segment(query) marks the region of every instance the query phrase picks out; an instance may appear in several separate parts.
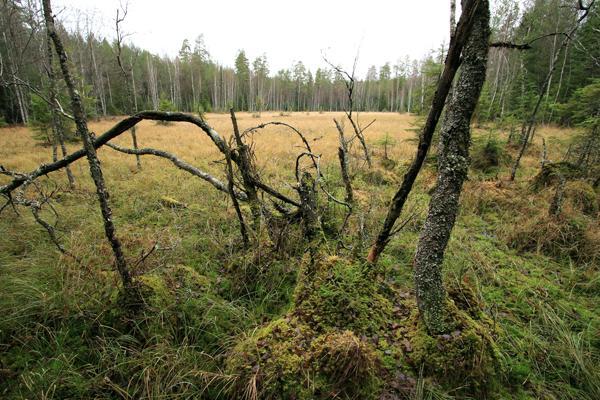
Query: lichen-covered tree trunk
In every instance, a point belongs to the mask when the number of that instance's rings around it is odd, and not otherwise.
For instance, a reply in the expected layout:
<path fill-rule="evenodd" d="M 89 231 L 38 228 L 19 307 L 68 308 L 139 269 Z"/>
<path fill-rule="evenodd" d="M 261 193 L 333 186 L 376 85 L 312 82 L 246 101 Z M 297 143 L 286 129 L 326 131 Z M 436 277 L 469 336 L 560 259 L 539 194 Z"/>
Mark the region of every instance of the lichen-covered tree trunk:
<path fill-rule="evenodd" d="M 89 132 L 83 104 L 70 71 L 66 52 L 62 42 L 56 31 L 51 7 L 50 0 L 43 0 L 43 6 L 44 16 L 48 33 L 52 40 L 58 57 L 60 66 L 71 100 L 71 105 L 73 110 L 73 114 L 78 132 L 82 139 L 92 178 L 95 184 L 98 198 L 103 219 L 106 236 L 111 246 L 115 258 L 116 266 L 122 281 L 125 288 L 132 288 L 132 281 L 120 243 L 116 235 L 116 230 L 112 218 L 112 211 L 108 202 L 109 194 L 105 184 L 99 160 L 97 156 L 93 140 Z"/>
<path fill-rule="evenodd" d="M 472 33 L 463 51 L 462 71 L 454 90 L 454 95 L 450 100 L 440 133 L 438 172 L 437 184 L 430 201 L 429 210 L 417 247 L 414 263 L 414 274 L 417 300 L 420 313 L 429 331 L 434 334 L 441 333 L 445 331 L 445 310 L 446 294 L 442 280 L 442 265 L 445 250 L 458 213 L 460 195 L 463 183 L 467 176 L 469 164 L 470 124 L 485 79 L 488 48 L 489 26 L 489 1 L 482 0 L 476 12 Z"/>
<path fill-rule="evenodd" d="M 481 4 L 478 0 L 463 0 L 462 5 L 462 12 L 457 26 L 451 39 L 443 70 L 437 85 L 430 110 L 418 143 L 416 155 L 404 177 L 400 187 L 393 197 L 384 222 L 367 257 L 368 262 L 375 264 L 390 240 L 395 223 L 399 217 L 424 162 L 430 147 L 437 124 L 440 118 L 456 73 L 461 63 L 461 53 L 467 40 L 471 35 L 474 21 L 473 14 Z M 409 88 L 409 103 L 408 112 L 410 112 L 410 104 L 412 85 L 412 79 Z"/>

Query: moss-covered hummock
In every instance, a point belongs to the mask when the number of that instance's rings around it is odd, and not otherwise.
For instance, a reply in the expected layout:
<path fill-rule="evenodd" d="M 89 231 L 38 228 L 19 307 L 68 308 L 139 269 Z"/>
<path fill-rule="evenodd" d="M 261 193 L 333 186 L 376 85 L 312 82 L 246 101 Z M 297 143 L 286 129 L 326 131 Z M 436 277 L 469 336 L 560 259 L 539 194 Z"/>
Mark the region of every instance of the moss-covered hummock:
<path fill-rule="evenodd" d="M 562 178 L 568 181 L 577 179 L 583 177 L 583 172 L 580 168 L 573 164 L 565 161 L 562 162 L 550 163 L 545 164 L 539 173 L 534 178 L 532 184 L 533 188 L 536 190 L 557 184 Z"/>
<path fill-rule="evenodd" d="M 484 316 L 474 303 L 474 295 L 469 302 L 463 290 L 460 305 L 468 304 L 469 310 L 460 310 L 453 300 L 449 300 L 451 334 L 433 337 L 428 335 L 416 312 L 416 303 L 410 294 L 399 290 L 384 281 L 382 268 L 352 262 L 339 257 L 329 257 L 318 254 L 304 259 L 300 270 L 294 305 L 287 315 L 270 323 L 239 343 L 229 354 L 226 364 L 227 373 L 236 376 L 231 395 L 249 398 L 272 399 L 319 399 L 332 398 L 355 399 L 378 399 L 382 393 L 405 396 L 411 395 L 415 389 L 416 377 L 420 372 L 435 377 L 437 382 L 455 384 L 457 380 L 472 379 L 471 383 L 462 390 L 467 393 L 483 393 L 494 380 L 496 360 L 495 347 Z"/>
<path fill-rule="evenodd" d="M 139 325 L 138 330 L 146 340 L 170 340 L 199 346 L 206 351 L 213 350 L 221 345 L 220 341 L 245 326 L 247 318 L 242 309 L 215 294 L 211 288 L 212 282 L 205 276 L 200 274 L 191 267 L 182 265 L 167 266 L 153 273 L 142 275 L 139 279 L 141 285 L 140 290 L 144 304 L 138 320 Z"/>

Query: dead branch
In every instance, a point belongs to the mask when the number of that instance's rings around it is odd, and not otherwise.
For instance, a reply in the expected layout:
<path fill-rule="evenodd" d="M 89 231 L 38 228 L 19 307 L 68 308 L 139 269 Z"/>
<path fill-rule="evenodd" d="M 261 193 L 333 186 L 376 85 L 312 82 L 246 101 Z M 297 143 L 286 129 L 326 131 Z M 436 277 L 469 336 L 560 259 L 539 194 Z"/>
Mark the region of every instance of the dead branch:
<path fill-rule="evenodd" d="M 13 205 L 19 205 L 29 208 L 35 220 L 48 234 L 51 241 L 62 254 L 71 258 L 79 264 L 81 265 L 83 261 L 65 248 L 60 242 L 56 233 L 56 228 L 41 217 L 40 215 L 43 205 L 47 204 L 51 208 L 55 215 L 58 215 L 56 211 L 52 206 L 50 202 L 54 192 L 46 195 L 39 186 L 32 182 L 40 197 L 39 199 L 34 200 L 26 199 L 24 193 L 25 187 L 18 191 L 14 197 L 10 200 Z"/>
<path fill-rule="evenodd" d="M 74 117 L 66 112 L 58 100 L 52 101 L 45 96 L 38 88 L 23 80 L 15 75 L 13 75 L 12 78 L 13 82 L 10 83 L 10 85 L 17 85 L 26 87 L 28 89 L 64 117 L 70 120 L 74 121 Z M 5 86 L 9 86 L 9 84 L 3 80 L 0 81 L 0 85 Z"/>
<path fill-rule="evenodd" d="M 234 183 L 233 164 L 231 160 L 231 146 L 228 146 L 228 150 L 226 154 L 227 175 L 228 181 L 228 192 L 230 196 L 240 224 L 240 231 L 245 249 L 249 246 L 248 230 L 245 223 L 244 218 L 239 205 L 238 199 L 236 195 L 234 187 Z"/>
<path fill-rule="evenodd" d="M 175 112 L 143 111 L 121 121 L 100 136 L 96 137 L 93 141 L 93 147 L 96 149 L 104 145 L 109 141 L 127 131 L 133 126 L 144 120 L 161 120 L 177 122 L 187 122 L 195 125 L 201 128 L 209 137 L 222 153 L 226 150 L 226 143 L 218 133 L 203 120 L 192 115 Z M 42 164 L 34 170 L 16 177 L 8 184 L 0 187 L 0 194 L 6 195 L 13 191 L 22 185 L 27 181 L 36 179 L 51 172 L 56 171 L 86 156 L 86 151 L 81 149 L 55 162 L 47 164 Z M 236 155 L 232 153 L 232 160 L 237 161 Z"/>
<path fill-rule="evenodd" d="M 334 64 L 324 57 L 325 62 L 331 66 L 342 78 L 346 87 L 348 102 L 348 109 L 344 111 L 353 128 L 355 135 L 359 140 L 363 149 L 368 167 L 371 168 L 372 164 L 368 148 L 363 134 L 365 129 L 369 127 L 374 121 L 373 121 L 365 128 L 361 128 L 357 121 L 354 121 L 353 115 L 355 80 L 355 72 L 358 60 L 358 55 L 354 59 L 353 69 L 351 74 L 340 67 Z"/>
<path fill-rule="evenodd" d="M 119 152 L 132 155 L 152 155 L 158 157 L 167 159 L 173 163 L 176 167 L 202 179 L 209 183 L 218 190 L 225 193 L 229 193 L 228 187 L 218 179 L 194 166 L 180 159 L 175 155 L 162 150 L 159 150 L 151 148 L 145 148 L 137 149 L 125 148 L 112 143 L 105 143 L 108 147 Z M 239 191 L 235 191 L 236 198 L 243 201 L 247 201 L 247 197 L 245 193 Z"/>
<path fill-rule="evenodd" d="M 242 133 L 242 137 L 252 134 L 257 131 L 265 128 L 268 126 L 283 126 L 288 128 L 298 135 L 303 143 L 308 153 L 313 153 L 313 152 L 308 141 L 302 132 L 293 126 L 289 124 L 283 122 L 275 121 L 270 122 L 261 124 L 257 126 L 247 129 Z M 316 169 L 316 164 L 314 164 L 314 165 Z"/>
<path fill-rule="evenodd" d="M 339 136 L 340 145 L 338 149 L 338 156 L 340 164 L 341 172 L 342 179 L 345 187 L 346 195 L 345 201 L 350 204 L 353 203 L 353 191 L 349 171 L 348 149 L 347 142 L 344 136 L 344 129 L 335 118 L 334 122 L 338 130 Z"/>

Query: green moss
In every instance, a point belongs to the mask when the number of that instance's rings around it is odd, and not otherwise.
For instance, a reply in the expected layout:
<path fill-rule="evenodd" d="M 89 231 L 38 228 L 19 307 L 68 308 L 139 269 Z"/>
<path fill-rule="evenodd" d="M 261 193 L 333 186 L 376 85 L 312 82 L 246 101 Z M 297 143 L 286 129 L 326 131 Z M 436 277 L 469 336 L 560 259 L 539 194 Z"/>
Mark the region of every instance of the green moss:
<path fill-rule="evenodd" d="M 226 362 L 227 371 L 236 377 L 230 393 L 237 398 L 250 393 L 260 399 L 328 399 L 332 397 L 370 399 L 375 398 L 382 381 L 377 376 L 379 361 L 373 346 L 350 331 L 332 332 L 320 335 L 296 318 L 285 317 L 274 321 L 258 331 L 252 336 L 239 343 L 232 351 Z"/>
<path fill-rule="evenodd" d="M 498 351 L 490 333 L 490 327 L 483 321 L 475 320 L 466 312 L 458 308 L 453 300 L 449 300 L 446 307 L 449 313 L 447 323 L 452 326 L 449 334 L 434 336 L 429 335 L 423 322 L 417 312 L 413 313 L 411 320 L 412 328 L 408 335 L 412 350 L 409 355 L 411 364 L 417 369 L 422 368 L 424 375 L 435 377 L 436 381 L 445 384 L 454 385 L 459 382 L 463 382 L 462 392 L 469 393 L 485 394 L 497 383 L 498 375 Z"/>
<path fill-rule="evenodd" d="M 365 334 L 374 334 L 386 325 L 392 309 L 392 303 L 383 291 L 385 286 L 380 277 L 370 265 L 350 262 L 342 258 L 317 256 L 315 260 L 309 262 L 305 261 L 300 273 L 301 277 L 296 289 L 294 314 L 316 330 L 323 331 L 334 329 L 348 329 Z"/>
<path fill-rule="evenodd" d="M 320 336 L 313 342 L 311 348 L 312 358 L 318 369 L 326 378 L 326 382 L 331 386 L 330 391 L 351 398 L 355 397 L 360 394 L 362 398 L 374 397 L 381 383 L 377 376 L 377 370 L 379 366 L 379 358 L 371 344 L 364 339 L 359 339 L 352 331 L 346 331 L 331 333 Z"/>
<path fill-rule="evenodd" d="M 580 168 L 573 164 L 562 160 L 562 162 L 550 163 L 545 164 L 541 171 L 533 178 L 532 187 L 536 190 L 549 186 L 555 185 L 560 181 L 561 177 L 568 181 L 580 178 L 583 174 Z"/>
<path fill-rule="evenodd" d="M 239 398 L 245 393 L 261 399 L 287 398 L 310 399 L 314 394 L 316 388 L 311 388 L 309 376 L 302 373 L 308 362 L 307 356 L 314 333 L 309 328 L 295 319 L 283 318 L 272 322 L 235 346 L 230 353 L 226 363 L 226 371 L 236 377 L 231 389 L 231 394 Z"/>
<path fill-rule="evenodd" d="M 140 292 L 145 306 L 138 318 L 139 325 L 138 329 L 140 334 L 147 340 L 159 341 L 166 339 L 198 345 L 206 351 L 210 351 L 219 347 L 222 340 L 235 334 L 245 327 L 248 319 L 244 309 L 218 296 L 211 290 L 212 284 L 210 280 L 189 266 L 177 265 L 163 268 L 151 274 L 147 274 L 140 277 L 141 287 Z"/>

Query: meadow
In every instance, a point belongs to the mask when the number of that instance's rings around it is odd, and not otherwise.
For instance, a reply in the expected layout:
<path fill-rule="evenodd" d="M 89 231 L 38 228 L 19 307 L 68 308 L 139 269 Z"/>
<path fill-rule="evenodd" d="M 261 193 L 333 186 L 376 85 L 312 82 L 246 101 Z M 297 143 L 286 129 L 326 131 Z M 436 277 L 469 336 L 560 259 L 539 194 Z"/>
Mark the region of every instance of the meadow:
<path fill-rule="evenodd" d="M 0 394 L 5 398 L 232 398 L 240 376 L 228 360 L 244 340 L 260 334 L 261 328 L 289 312 L 304 251 L 292 240 L 284 257 L 271 254 L 272 244 L 265 241 L 248 255 L 241 252 L 236 216 L 229 197 L 163 159 L 143 155 L 141 172 L 136 169 L 135 157 L 104 147 L 98 151 L 110 193 L 116 226 L 134 275 L 153 288 L 152 307 L 134 322 L 119 314 L 118 278 L 112 267 L 112 254 L 104 239 L 95 193 L 84 158 L 72 165 L 77 187 L 69 191 L 63 170 L 40 181 L 45 190 L 57 192 L 53 203 L 56 213 L 46 208 L 42 215 L 57 226 L 60 241 L 79 261 L 59 253 L 27 209 L 4 208 L 0 217 Z M 496 344 L 498 368 L 494 385 L 486 390 L 486 398 L 600 399 L 600 329 L 598 193 L 581 181 L 567 182 L 566 198 L 560 218 L 550 219 L 547 211 L 555 192 L 555 186 L 533 188 L 545 140 L 548 161 L 561 161 L 575 132 L 551 126 L 539 126 L 514 183 L 507 180 L 516 148 L 507 145 L 508 127 L 475 126 L 472 153 L 474 163 L 462 193 L 460 214 L 445 259 L 445 283 L 468 287 L 476 308 L 487 315 Z M 365 133 L 375 161 L 372 169 L 367 168 L 356 143 L 350 165 L 358 205 L 341 252 L 349 257 L 364 257 L 385 216 L 386 208 L 415 152 L 419 118 L 405 113 L 360 113 L 361 124 L 376 121 Z M 322 171 L 334 195 L 343 197 L 337 154 L 339 142 L 333 118 L 343 119 L 343 113 L 238 113 L 240 130 L 271 121 L 282 121 L 302 130 L 316 154 L 321 154 Z M 393 238 L 381 259 L 391 279 L 408 297 L 412 296 L 411 262 L 436 175 L 433 156 L 420 174 L 406 209 L 407 225 Z M 137 128 L 139 146 L 165 150 L 225 181 L 225 167 L 220 154 L 206 135 L 195 126 L 178 123 L 164 125 L 144 120 Z M 251 137 L 261 178 L 292 198 L 296 157 L 302 150 L 297 136 L 283 126 L 266 127 Z M 426 371 L 400 361 L 412 346 L 389 350 L 384 344 L 377 348 L 402 366 L 406 378 L 398 388 L 398 377 L 381 378 L 376 385 L 382 398 L 464 398 L 465 381 L 443 381 L 438 371 Z M 0 164 L 9 170 L 28 171 L 51 160 L 51 150 L 35 141 L 28 127 L 0 128 Z M 229 114 L 206 114 L 207 123 L 228 139 L 232 130 Z M 346 210 L 340 205 L 325 205 L 331 226 L 339 226 Z M 196 282 L 192 287 L 179 281 L 166 286 L 157 281 L 182 273 L 191 274 Z M 116 123 L 118 118 L 90 122 L 90 129 L 99 135 Z M 126 132 L 114 142 L 131 148 L 131 138 Z M 486 165 L 490 150 L 500 165 Z M 258 398 L 251 389 L 242 398 Z M 384 143 L 392 163 L 384 160 Z M 71 143 L 68 150 L 78 150 L 80 143 Z M 291 239 L 300 233 L 290 230 Z M 144 331 L 143 339 L 133 332 Z"/>

